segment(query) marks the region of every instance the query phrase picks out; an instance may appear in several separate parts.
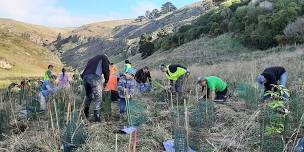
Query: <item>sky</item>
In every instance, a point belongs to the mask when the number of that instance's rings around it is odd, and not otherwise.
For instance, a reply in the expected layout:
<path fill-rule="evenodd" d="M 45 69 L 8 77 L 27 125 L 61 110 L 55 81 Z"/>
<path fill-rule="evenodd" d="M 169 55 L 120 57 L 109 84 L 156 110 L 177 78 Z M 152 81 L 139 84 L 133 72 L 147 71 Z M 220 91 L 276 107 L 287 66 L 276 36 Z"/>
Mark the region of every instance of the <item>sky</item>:
<path fill-rule="evenodd" d="M 151 10 L 156 8 L 160 10 L 161 4 L 162 4 L 168 1 L 172 2 L 178 9 L 188 4 L 196 2 L 201 0 L 0 0 L 0 18 L 9 18 L 25 22 L 53 27 L 77 27 L 89 23 L 102 21 L 119 19 L 136 18 L 137 16 L 144 15 L 146 10 Z"/>

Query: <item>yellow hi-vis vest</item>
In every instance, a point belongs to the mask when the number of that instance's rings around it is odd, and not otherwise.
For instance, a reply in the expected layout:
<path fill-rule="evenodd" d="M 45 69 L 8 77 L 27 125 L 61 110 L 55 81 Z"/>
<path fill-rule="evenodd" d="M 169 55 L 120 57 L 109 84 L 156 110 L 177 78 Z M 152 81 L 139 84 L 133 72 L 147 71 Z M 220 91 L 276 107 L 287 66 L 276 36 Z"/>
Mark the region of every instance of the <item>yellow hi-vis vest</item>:
<path fill-rule="evenodd" d="M 125 64 L 124 71 L 125 72 L 129 71 L 127 70 L 133 67 L 132 66 L 131 64 L 130 64 Z"/>
<path fill-rule="evenodd" d="M 173 73 L 169 70 L 169 66 L 167 66 L 168 71 L 167 71 L 166 75 L 169 80 L 176 81 L 177 80 L 182 76 L 187 73 L 187 70 L 183 68 L 179 67 L 177 67 L 177 69 L 175 73 Z"/>

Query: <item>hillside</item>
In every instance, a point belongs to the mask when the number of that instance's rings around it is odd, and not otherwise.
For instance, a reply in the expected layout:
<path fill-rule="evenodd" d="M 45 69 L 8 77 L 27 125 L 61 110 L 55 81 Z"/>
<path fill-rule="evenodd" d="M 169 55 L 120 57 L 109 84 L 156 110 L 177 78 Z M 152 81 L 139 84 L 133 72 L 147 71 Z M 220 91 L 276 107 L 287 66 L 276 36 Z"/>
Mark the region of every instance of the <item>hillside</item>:
<path fill-rule="evenodd" d="M 51 28 L 44 26 L 31 24 L 13 20 L 11 19 L 6 19 L 0 18 L 0 31 L 2 31 L 12 33 L 23 38 L 23 39 L 27 39 L 33 41 L 33 42 L 41 45 L 44 44 L 48 44 L 56 40 L 57 37 L 59 33 L 65 34 L 66 33 L 71 30 L 69 29 Z"/>
<path fill-rule="evenodd" d="M 139 22 L 134 20 L 111 21 L 109 22 L 95 23 L 83 26 L 74 30 L 66 35 L 62 36 L 62 38 L 48 46 L 52 50 L 58 54 L 66 64 L 76 67 L 82 68 L 84 64 L 88 59 L 97 54 L 105 53 L 119 61 L 124 57 L 132 56 L 139 52 L 137 46 L 141 35 L 149 33 L 156 36 L 159 31 L 163 29 L 170 33 L 174 31 L 179 27 L 188 23 L 189 23 L 205 12 L 209 8 L 209 4 L 202 1 L 176 10 L 162 15 L 157 18 L 149 20 L 144 20 Z"/>
<path fill-rule="evenodd" d="M 60 59 L 47 49 L 42 47 L 31 41 L 27 40 L 22 37 L 15 35 L 11 33 L 1 31 L 0 34 L 0 81 L 10 80 L 14 80 L 19 78 L 30 77 L 42 77 L 45 70 L 49 64 L 53 64 L 59 69 L 58 67 L 62 66 Z"/>
<path fill-rule="evenodd" d="M 69 32 L 64 34 L 65 36 L 76 35 L 86 37 L 101 37 L 108 38 L 112 37 L 112 32 L 113 28 L 126 24 L 128 24 L 132 23 L 133 20 L 129 19 L 124 19 L 126 20 L 117 20 L 100 22 L 84 25 Z"/>

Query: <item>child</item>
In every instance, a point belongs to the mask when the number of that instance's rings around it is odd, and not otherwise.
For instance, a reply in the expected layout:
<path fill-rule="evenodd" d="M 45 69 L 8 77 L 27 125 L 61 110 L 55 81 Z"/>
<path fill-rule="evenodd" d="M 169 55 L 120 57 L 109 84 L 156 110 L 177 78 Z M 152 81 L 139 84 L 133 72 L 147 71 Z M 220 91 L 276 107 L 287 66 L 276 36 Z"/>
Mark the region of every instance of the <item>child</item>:
<path fill-rule="evenodd" d="M 62 73 L 60 74 L 58 79 L 59 83 L 58 82 L 59 88 L 66 89 L 70 88 L 70 83 L 68 75 L 66 74 L 66 70 L 64 67 L 62 70 Z"/>
<path fill-rule="evenodd" d="M 47 110 L 47 103 L 50 97 L 51 96 L 56 92 L 57 88 L 55 86 L 56 75 L 55 77 L 54 75 L 50 77 L 50 80 L 47 80 L 43 81 L 43 82 L 41 86 L 39 94 L 40 110 L 45 111 Z"/>
<path fill-rule="evenodd" d="M 127 72 L 126 73 L 121 75 L 119 79 L 118 89 L 120 101 L 119 105 L 120 113 L 120 117 L 121 119 L 126 109 L 126 99 L 127 97 L 129 101 L 134 95 L 135 85 L 135 81 L 134 77 L 136 73 L 136 69 L 134 68 L 129 68 Z"/>

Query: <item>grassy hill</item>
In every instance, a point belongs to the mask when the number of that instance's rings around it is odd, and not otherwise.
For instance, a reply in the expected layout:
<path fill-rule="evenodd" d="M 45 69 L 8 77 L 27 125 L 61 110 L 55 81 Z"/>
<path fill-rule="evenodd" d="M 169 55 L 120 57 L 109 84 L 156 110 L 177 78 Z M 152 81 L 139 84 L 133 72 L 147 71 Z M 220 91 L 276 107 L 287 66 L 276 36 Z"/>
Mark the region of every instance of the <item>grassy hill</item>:
<path fill-rule="evenodd" d="M 112 35 L 112 31 L 115 27 L 123 25 L 132 23 L 133 20 L 131 19 L 127 19 L 123 20 L 117 20 L 100 22 L 84 25 L 69 32 L 64 35 L 77 35 L 87 37 L 94 37 L 98 36 L 103 37 L 111 37 Z"/>
<path fill-rule="evenodd" d="M 56 28 L 51 28 L 44 26 L 31 24 L 13 20 L 12 19 L 8 19 L 0 18 L 0 31 L 8 32 L 23 37 L 24 39 L 28 39 L 36 43 L 41 44 L 45 43 L 47 44 L 53 42 L 57 37 L 59 33 L 65 34 L 66 33 L 72 29 Z"/>
<path fill-rule="evenodd" d="M 27 77 L 38 77 L 43 76 L 45 70 L 50 63 L 58 67 L 62 66 L 60 59 L 56 56 L 50 51 L 45 48 L 40 46 L 33 42 L 22 38 L 22 37 L 6 32 L 0 32 L 0 81 L 8 83 L 8 80 L 12 80 Z"/>

